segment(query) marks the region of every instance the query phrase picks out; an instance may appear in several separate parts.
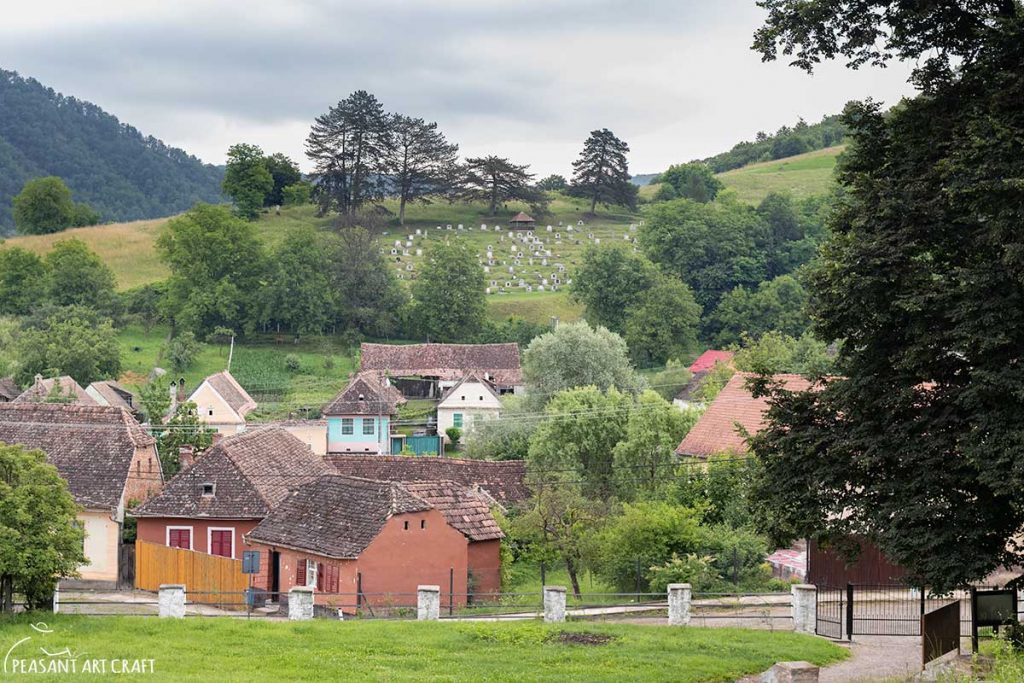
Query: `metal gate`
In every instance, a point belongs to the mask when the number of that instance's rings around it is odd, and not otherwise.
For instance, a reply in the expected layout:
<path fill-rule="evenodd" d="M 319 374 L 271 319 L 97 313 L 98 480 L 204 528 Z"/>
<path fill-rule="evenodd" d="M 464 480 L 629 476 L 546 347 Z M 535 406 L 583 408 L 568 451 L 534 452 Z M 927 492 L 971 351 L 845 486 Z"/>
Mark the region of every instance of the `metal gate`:
<path fill-rule="evenodd" d="M 819 586 L 816 595 L 816 624 L 815 631 L 817 635 L 839 640 L 843 637 L 843 626 L 845 617 L 846 593 L 845 589 Z"/>
<path fill-rule="evenodd" d="M 966 636 L 971 634 L 971 618 L 970 595 L 968 591 L 956 591 L 948 595 L 938 596 L 931 595 L 925 590 L 898 584 L 848 584 L 842 587 L 819 586 L 817 592 L 815 633 L 833 639 L 851 638 L 856 635 L 921 636 L 921 617 L 927 612 L 954 602 L 959 603 L 961 616 L 961 634 Z"/>

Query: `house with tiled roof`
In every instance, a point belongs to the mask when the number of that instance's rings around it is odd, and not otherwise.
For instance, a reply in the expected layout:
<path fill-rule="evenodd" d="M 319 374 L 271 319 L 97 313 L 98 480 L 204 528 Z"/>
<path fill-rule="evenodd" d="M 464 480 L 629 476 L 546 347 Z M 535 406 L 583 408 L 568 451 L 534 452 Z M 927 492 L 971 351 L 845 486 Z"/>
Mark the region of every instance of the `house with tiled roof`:
<path fill-rule="evenodd" d="M 138 418 L 139 410 L 136 398 L 132 392 L 114 381 L 105 380 L 91 383 L 85 388 L 85 392 L 99 405 L 123 408 L 127 410 Z"/>
<path fill-rule="evenodd" d="M 244 431 L 246 426 L 245 416 L 258 406 L 252 398 L 230 373 L 226 370 L 205 378 L 196 390 L 187 399 L 196 404 L 199 420 L 226 436 Z"/>
<path fill-rule="evenodd" d="M 452 482 L 412 485 L 331 474 L 297 488 L 246 535 L 246 540 L 279 570 L 277 584 L 255 581 L 259 589 L 284 592 L 297 585 L 317 588 L 316 603 L 353 612 L 357 590 L 361 601 L 370 605 L 408 602 L 420 584 L 439 584 L 446 603 L 450 587 L 453 604 L 464 604 L 474 581 L 470 566 L 470 549 L 476 542 L 497 550 L 502 534 L 484 502 Z M 497 562 L 496 575 L 500 576 L 500 553 L 495 550 Z"/>
<path fill-rule="evenodd" d="M 408 483 L 436 481 L 451 481 L 482 495 L 484 500 L 503 509 L 509 509 L 526 500 L 531 494 L 525 482 L 526 468 L 523 460 L 491 461 L 440 457 L 425 457 L 336 455 L 329 454 L 326 459 L 336 471 L 346 475 L 378 480 Z"/>
<path fill-rule="evenodd" d="M 725 365 L 731 367 L 735 353 L 730 351 L 708 350 L 703 353 L 689 366 L 688 370 L 691 374 L 688 382 L 676 395 L 673 400 L 674 405 L 680 408 L 685 409 L 695 405 L 703 405 L 703 401 L 698 398 L 698 391 L 709 374 L 719 365 Z"/>
<path fill-rule="evenodd" d="M 330 472 L 331 468 L 305 444 L 280 427 L 263 427 L 222 439 L 185 467 L 165 485 L 164 490 L 132 513 L 138 520 L 137 537 L 141 541 L 239 559 L 246 548 L 242 537 L 250 531 L 296 488 Z"/>
<path fill-rule="evenodd" d="M 719 363 L 731 365 L 735 355 L 734 351 L 712 350 L 705 350 L 688 368 L 689 372 L 696 374 L 711 370 L 715 365 Z"/>
<path fill-rule="evenodd" d="M 358 373 L 321 411 L 327 423 L 327 453 L 391 454 L 391 421 L 398 413 L 398 406 L 406 402 L 404 398 L 383 373 L 369 371 Z"/>
<path fill-rule="evenodd" d="M 0 404 L 0 442 L 42 450 L 64 480 L 80 509 L 78 519 L 86 533 L 84 551 L 89 563 L 79 570 L 82 579 L 111 585 L 117 583 L 121 546 L 121 530 L 126 509 L 131 503 L 146 500 L 160 491 L 163 479 L 154 439 L 146 433 L 128 411 L 122 408 L 24 401 Z"/>
<path fill-rule="evenodd" d="M 675 451 L 678 455 L 705 459 L 718 453 L 745 453 L 748 449 L 745 433 L 754 434 L 764 427 L 764 416 L 769 406 L 766 397 L 755 398 L 747 387 L 748 381 L 753 374 L 736 372 L 684 438 Z M 810 381 L 797 374 L 778 374 L 773 378 L 789 391 L 803 391 L 813 386 Z"/>
<path fill-rule="evenodd" d="M 470 372 L 451 387 L 445 391 L 437 405 L 437 432 L 447 440 L 446 431 L 453 426 L 465 432 L 471 430 L 474 423 L 499 417 L 502 406 L 498 393 L 492 385 L 474 372 Z"/>
<path fill-rule="evenodd" d="M 11 402 L 22 393 L 21 389 L 12 377 L 0 378 L 0 403 Z"/>
<path fill-rule="evenodd" d="M 61 403 L 83 405 L 99 405 L 96 400 L 83 389 L 79 383 L 69 376 L 62 376 L 51 378 L 45 378 L 37 374 L 32 385 L 11 402 L 16 403 Z"/>
<path fill-rule="evenodd" d="M 518 344 L 512 343 L 482 344 L 444 344 L 436 343 L 397 345 L 362 343 L 360 350 L 360 371 L 375 371 L 384 373 L 393 378 L 419 378 L 433 381 L 436 386 L 435 397 L 473 371 L 494 386 L 501 394 L 521 389 L 523 382 Z"/>

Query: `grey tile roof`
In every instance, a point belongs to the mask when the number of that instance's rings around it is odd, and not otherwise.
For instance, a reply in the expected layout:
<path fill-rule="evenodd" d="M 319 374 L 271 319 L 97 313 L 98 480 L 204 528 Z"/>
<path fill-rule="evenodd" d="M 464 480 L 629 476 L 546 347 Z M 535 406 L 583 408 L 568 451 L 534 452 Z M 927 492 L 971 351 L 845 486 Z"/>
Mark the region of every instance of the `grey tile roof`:
<path fill-rule="evenodd" d="M 62 376 L 55 378 L 42 378 L 37 376 L 32 386 L 12 401 L 12 403 L 38 403 L 45 402 L 54 389 L 55 385 L 59 384 L 61 394 L 63 398 L 62 402 L 84 405 L 99 405 L 71 376 Z"/>
<path fill-rule="evenodd" d="M 202 517 L 236 519 L 257 519 L 265 516 L 295 488 L 331 471 L 322 458 L 312 453 L 307 445 L 282 428 L 271 426 L 252 430 L 226 438 L 197 457 L 196 462 L 167 482 L 162 492 L 139 507 L 133 514 L 140 517 Z M 203 484 L 214 484 L 214 495 L 203 495 Z"/>
<path fill-rule="evenodd" d="M 9 402 L 16 398 L 22 393 L 20 388 L 16 383 L 12 377 L 0 378 L 0 402 Z"/>
<path fill-rule="evenodd" d="M 101 396 L 105 405 L 124 408 L 130 411 L 135 411 L 136 409 L 134 405 L 135 401 L 132 393 L 114 381 L 98 381 L 90 384 L 88 388 L 90 388 Z"/>
<path fill-rule="evenodd" d="M 42 450 L 68 484 L 71 492 L 79 504 L 92 509 L 115 509 L 120 502 L 136 450 L 154 445 L 154 439 L 146 433 L 128 411 L 115 407 L 23 402 L 0 404 L 0 441 Z"/>
<path fill-rule="evenodd" d="M 465 486 L 449 481 L 435 481 L 433 482 L 407 482 L 402 485 L 412 494 L 422 499 L 441 512 L 451 526 L 461 532 L 471 541 L 503 539 L 504 535 L 491 511 L 487 501 L 480 495 Z"/>
<path fill-rule="evenodd" d="M 523 384 L 518 345 L 514 343 L 484 344 L 431 344 L 397 345 L 362 343 L 361 348 L 360 368 L 364 371 L 370 370 L 386 372 L 394 377 L 411 376 L 435 377 L 447 381 L 458 380 L 470 371 L 476 371 L 482 375 L 487 374 L 497 385 L 512 386 Z"/>
<path fill-rule="evenodd" d="M 405 399 L 396 388 L 388 384 L 386 378 L 380 373 L 365 372 L 356 375 L 342 391 L 323 408 L 322 414 L 327 416 L 354 415 L 396 415 L 398 405 L 405 403 Z"/>
<path fill-rule="evenodd" d="M 457 391 L 462 385 L 468 382 L 475 382 L 481 384 L 495 399 L 500 401 L 500 397 L 491 383 L 483 379 L 475 372 L 471 371 L 461 378 L 458 382 L 447 389 L 442 395 L 438 404 L 442 403 Z"/>
<path fill-rule="evenodd" d="M 379 533 L 389 518 L 395 515 L 430 510 L 431 506 L 425 501 L 413 495 L 400 484 L 336 475 L 326 475 L 295 490 L 251 531 L 246 536 L 247 541 L 292 548 L 331 558 L 356 559 Z"/>
<path fill-rule="evenodd" d="M 329 455 L 325 458 L 341 474 L 380 480 L 404 482 L 431 481 L 451 481 L 473 489 L 480 489 L 501 505 L 506 507 L 525 500 L 529 497 L 529 491 L 525 483 L 525 462 L 520 460 L 500 461 L 470 460 L 440 457 L 422 457 L 363 455 Z"/>

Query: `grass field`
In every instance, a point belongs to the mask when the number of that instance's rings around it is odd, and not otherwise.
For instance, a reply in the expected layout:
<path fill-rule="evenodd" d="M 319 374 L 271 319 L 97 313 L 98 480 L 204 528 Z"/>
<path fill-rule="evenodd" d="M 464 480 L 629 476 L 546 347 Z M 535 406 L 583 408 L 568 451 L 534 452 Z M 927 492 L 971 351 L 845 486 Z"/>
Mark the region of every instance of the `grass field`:
<path fill-rule="evenodd" d="M 672 681 L 683 683 L 727 681 L 768 669 L 776 661 L 806 660 L 822 665 L 843 659 L 845 650 L 822 639 L 786 632 L 571 623 L 557 626 L 530 622 L 492 623 L 346 622 L 319 620 L 301 623 L 283 622 L 271 623 L 230 619 L 163 620 L 135 617 L 78 617 L 48 614 L 44 620 L 52 633 L 41 634 L 29 625 L 41 619 L 38 615 L 0 620 L 0 638 L 5 650 L 26 637 L 8 656 L 7 666 L 27 666 L 26 660 L 48 660 L 39 648 L 58 653 L 66 647 L 77 656 L 79 670 L 90 660 L 152 660 L 152 674 L 140 675 L 141 679 L 160 681 L 204 680 L 247 681 L 253 680 L 496 681 Z M 33 680 L 105 680 L 110 674 L 106 676 L 72 675 L 30 675 Z M 580 644 L 575 634 L 588 634 L 590 644 Z"/>

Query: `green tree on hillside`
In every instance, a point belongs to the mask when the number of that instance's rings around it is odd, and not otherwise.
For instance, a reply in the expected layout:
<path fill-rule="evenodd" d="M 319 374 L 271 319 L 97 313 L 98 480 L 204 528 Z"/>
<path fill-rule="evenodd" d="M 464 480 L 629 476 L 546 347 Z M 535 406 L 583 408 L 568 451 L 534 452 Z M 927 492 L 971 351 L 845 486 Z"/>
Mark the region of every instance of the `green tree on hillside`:
<path fill-rule="evenodd" d="M 40 321 L 29 321 L 18 339 L 15 352 L 18 362 L 16 378 L 21 385 L 28 385 L 37 373 L 45 376 L 70 375 L 83 386 L 95 381 L 116 378 L 121 374 L 121 354 L 116 332 L 110 320 L 99 316 L 93 311 L 77 305 L 56 310 Z"/>
<path fill-rule="evenodd" d="M 169 315 L 176 323 L 200 336 L 218 327 L 252 328 L 254 324 L 254 305 L 264 271 L 264 250 L 254 225 L 235 217 L 227 208 L 200 204 L 184 214 L 169 221 L 157 240 L 157 247 L 162 259 L 171 271 L 165 305 Z"/>
<path fill-rule="evenodd" d="M 374 236 L 360 226 L 341 229 L 331 252 L 329 275 L 332 289 L 336 298 L 336 320 L 340 326 L 369 336 L 382 337 L 395 335 L 409 300 L 407 290 L 400 285 L 386 261 Z"/>
<path fill-rule="evenodd" d="M 330 325 L 335 309 L 335 293 L 330 284 L 330 254 L 325 239 L 312 227 L 304 226 L 289 232 L 268 260 L 268 272 L 259 293 L 259 318 L 262 325 L 276 327 L 280 325 L 296 334 L 302 335 L 322 333 Z"/>
<path fill-rule="evenodd" d="M 390 163 L 392 180 L 399 202 L 399 223 L 404 225 L 407 204 L 413 202 L 429 203 L 431 197 L 449 195 L 457 161 L 458 146 L 447 141 L 435 122 L 428 123 L 422 119 L 396 114 L 390 117 L 389 127 L 391 132 Z"/>
<path fill-rule="evenodd" d="M 537 183 L 538 188 L 545 191 L 563 191 L 568 187 L 568 183 L 564 176 L 557 174 L 552 174 L 547 176 Z"/>
<path fill-rule="evenodd" d="M 741 285 L 725 295 L 706 322 L 705 334 L 714 339 L 715 345 L 721 347 L 739 343 L 746 336 L 757 339 L 766 332 L 774 330 L 793 337 L 798 337 L 811 325 L 805 310 L 807 303 L 807 293 L 798 280 L 791 275 L 783 275 L 771 280 L 762 282 L 754 292 Z"/>
<path fill-rule="evenodd" d="M 638 396 L 634 410 L 630 411 L 623 439 L 614 446 L 612 453 L 613 478 L 616 492 L 620 499 L 629 500 L 656 496 L 664 492 L 673 480 L 676 458 L 674 451 L 699 416 L 695 411 L 682 412 L 654 391 L 646 390 Z"/>
<path fill-rule="evenodd" d="M 765 0 L 769 18 L 754 42 L 766 61 L 784 54 L 809 71 L 821 60 L 842 55 L 853 67 L 896 59 L 916 64 L 913 77 L 922 94 L 885 113 L 874 101 L 849 105 L 843 117 L 854 139 L 837 173 L 843 196 L 831 220 L 832 233 L 808 279 L 811 317 L 821 339 L 841 339 L 836 375 L 817 392 L 787 393 L 764 383 L 757 389 L 775 395 L 767 426 L 751 443 L 761 469 L 754 495 L 763 525 L 776 542 L 801 537 L 840 539 L 863 533 L 892 561 L 909 569 L 908 581 L 942 591 L 980 580 L 999 566 L 1020 566 L 1024 558 L 1018 539 L 1024 524 L 1021 415 L 1024 411 L 1024 380 L 1019 361 L 1024 342 L 1022 194 L 1024 122 L 1024 6 L 1017 0 L 927 5 L 878 0 L 854 4 L 831 0 Z"/>
<path fill-rule="evenodd" d="M 544 192 L 533 185 L 534 175 L 528 171 L 529 166 L 513 164 L 507 158 L 493 156 L 468 158 L 461 169 L 459 184 L 455 191 L 456 197 L 468 201 L 482 201 L 488 204 L 488 215 L 495 216 L 499 207 L 510 201 L 521 201 L 530 205 L 533 212 L 542 213 L 546 211 L 547 198 Z"/>
<path fill-rule="evenodd" d="M 413 282 L 412 291 L 414 300 L 413 312 L 416 328 L 422 336 L 432 341 L 470 341 L 484 328 L 486 319 L 485 282 L 484 274 L 473 251 L 463 239 L 450 242 L 436 242 L 428 246 L 419 278 Z"/>
<path fill-rule="evenodd" d="M 20 446 L 0 443 L 0 527 L 5 531 L 0 536 L 0 613 L 14 612 L 13 596 L 15 592 L 24 595 L 29 609 L 43 609 L 49 601 L 60 578 L 77 576 L 78 566 L 87 561 L 84 555 L 84 531 L 76 520 L 78 508 L 65 480 L 61 477 L 54 466 L 46 462 L 46 454 L 39 450 L 27 450 Z"/>
<path fill-rule="evenodd" d="M 757 338 L 743 337 L 743 347 L 737 351 L 733 364 L 739 371 L 763 374 L 795 373 L 813 376 L 831 374 L 835 369 L 835 355 L 828 345 L 815 337 L 809 330 L 797 337 L 791 336 L 778 331 L 770 331 Z"/>
<path fill-rule="evenodd" d="M 58 240 L 45 258 L 46 271 L 47 301 L 59 306 L 83 306 L 108 315 L 113 314 L 118 302 L 116 291 L 116 278 L 111 268 L 79 238 Z"/>
<path fill-rule="evenodd" d="M 691 162 L 684 164 L 674 165 L 662 173 L 659 178 L 662 185 L 662 189 L 667 191 L 671 187 L 671 196 L 663 195 L 656 198 L 660 200 L 682 198 L 702 203 L 706 203 L 712 201 L 724 186 L 707 165 L 701 162 Z"/>
<path fill-rule="evenodd" d="M 286 155 L 280 152 L 264 157 L 264 164 L 272 179 L 272 186 L 264 199 L 264 206 L 268 207 L 285 205 L 285 189 L 301 182 L 302 174 L 297 164 Z"/>
<path fill-rule="evenodd" d="M 616 333 L 624 334 L 627 317 L 645 291 L 652 287 L 659 277 L 657 267 L 644 256 L 623 245 L 614 243 L 599 246 L 591 245 L 584 250 L 582 262 L 573 277 L 570 289 L 573 298 L 584 304 L 586 318 L 591 324 L 603 326 Z"/>
<path fill-rule="evenodd" d="M 593 386 L 603 391 L 613 387 L 623 392 L 635 393 L 643 383 L 630 363 L 627 345 L 620 336 L 600 326 L 593 328 L 584 321 L 559 324 L 555 330 L 537 337 L 530 344 L 523 355 L 523 368 L 524 378 L 530 388 L 529 397 L 542 405 L 557 392 L 577 387 Z"/>
<path fill-rule="evenodd" d="M 653 286 L 643 292 L 629 312 L 626 322 L 624 336 L 634 362 L 643 367 L 663 365 L 671 358 L 678 358 L 697 346 L 697 335 L 700 325 L 701 307 L 696 302 L 692 290 L 676 277 L 663 275 L 658 277 Z"/>
<path fill-rule="evenodd" d="M 268 196 L 274 188 L 274 179 L 268 167 L 267 160 L 261 148 L 255 145 L 239 143 L 229 147 L 228 158 L 222 188 L 225 194 L 232 198 L 237 215 L 248 220 L 256 219 Z"/>
<path fill-rule="evenodd" d="M 9 315 L 23 315 L 28 313 L 47 298 L 46 283 L 46 268 L 42 260 L 35 254 L 19 247 L 13 247 L 0 250 L 0 314 Z"/>
<path fill-rule="evenodd" d="M 71 192 L 62 179 L 56 176 L 47 176 L 32 179 L 26 182 L 21 192 L 13 198 L 13 215 L 17 231 L 22 234 L 41 234 L 58 232 L 70 227 L 78 227 L 97 224 L 100 216 L 87 205 L 73 203 Z"/>
<path fill-rule="evenodd" d="M 301 206 L 309 203 L 312 195 L 312 187 L 308 182 L 300 181 L 285 187 L 282 191 L 282 206 Z"/>
<path fill-rule="evenodd" d="M 591 132 L 578 159 L 573 162 L 574 175 L 569 188 L 569 195 L 591 199 L 590 214 L 594 213 L 597 203 L 620 205 L 635 209 L 638 189 L 630 180 L 626 155 L 629 151 L 629 145 L 618 138 L 607 128 Z"/>

